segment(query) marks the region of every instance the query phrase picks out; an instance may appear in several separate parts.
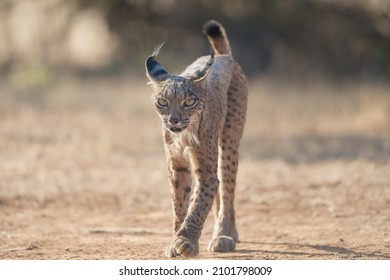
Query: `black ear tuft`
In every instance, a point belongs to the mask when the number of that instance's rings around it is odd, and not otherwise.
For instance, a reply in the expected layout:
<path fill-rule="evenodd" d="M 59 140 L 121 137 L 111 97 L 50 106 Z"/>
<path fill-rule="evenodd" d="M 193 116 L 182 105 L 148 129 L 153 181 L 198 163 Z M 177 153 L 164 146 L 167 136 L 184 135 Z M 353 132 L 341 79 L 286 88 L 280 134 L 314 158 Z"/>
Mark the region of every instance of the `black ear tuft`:
<path fill-rule="evenodd" d="M 159 43 L 156 47 L 152 55 L 148 57 L 145 63 L 147 74 L 148 77 L 153 80 L 162 81 L 167 78 L 168 73 L 164 68 L 155 58 L 158 54 L 162 47 L 164 43 Z"/>
<path fill-rule="evenodd" d="M 222 35 L 221 28 L 220 24 L 214 20 L 209 20 L 211 21 L 206 22 L 203 27 L 203 31 L 206 35 L 211 37 L 214 38 Z"/>
<path fill-rule="evenodd" d="M 146 61 L 146 65 L 147 71 L 149 75 L 150 76 L 155 79 L 160 80 L 164 75 L 168 74 L 167 72 L 162 65 L 155 60 L 154 56 L 149 56 Z"/>

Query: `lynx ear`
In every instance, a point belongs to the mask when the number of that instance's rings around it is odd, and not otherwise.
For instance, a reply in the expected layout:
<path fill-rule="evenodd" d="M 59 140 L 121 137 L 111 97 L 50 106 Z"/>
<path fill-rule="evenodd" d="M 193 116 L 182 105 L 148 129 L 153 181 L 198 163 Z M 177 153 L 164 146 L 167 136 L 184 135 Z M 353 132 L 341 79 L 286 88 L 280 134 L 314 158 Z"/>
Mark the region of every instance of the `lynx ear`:
<path fill-rule="evenodd" d="M 169 74 L 168 73 L 160 63 L 155 60 L 155 58 L 158 54 L 164 43 L 159 43 L 156 47 L 152 55 L 147 58 L 145 64 L 147 77 L 153 82 L 159 82 L 163 81 L 167 78 Z"/>
<path fill-rule="evenodd" d="M 210 57 L 206 64 L 199 70 L 195 72 L 195 74 L 189 79 L 195 82 L 199 82 L 206 78 L 208 73 L 209 73 L 209 70 L 213 64 L 215 59 L 215 54 L 213 49 L 211 49 Z"/>

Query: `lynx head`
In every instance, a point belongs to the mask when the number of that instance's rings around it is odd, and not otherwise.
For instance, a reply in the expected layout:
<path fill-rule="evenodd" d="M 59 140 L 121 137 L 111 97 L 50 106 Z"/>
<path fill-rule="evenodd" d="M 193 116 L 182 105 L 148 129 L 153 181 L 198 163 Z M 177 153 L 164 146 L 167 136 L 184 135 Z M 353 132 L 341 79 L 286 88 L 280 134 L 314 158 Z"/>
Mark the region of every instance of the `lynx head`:
<path fill-rule="evenodd" d="M 196 126 L 200 117 L 206 97 L 204 93 L 205 89 L 204 81 L 210 68 L 214 61 L 214 54 L 212 53 L 208 62 L 190 77 L 186 77 L 178 75 L 169 74 L 160 63 L 154 60 L 162 46 L 161 43 L 155 50 L 152 55 L 147 58 L 146 63 L 146 74 L 150 81 L 149 83 L 153 87 L 152 99 L 155 105 L 156 110 L 163 123 L 163 127 L 173 134 L 179 133 L 190 127 Z"/>

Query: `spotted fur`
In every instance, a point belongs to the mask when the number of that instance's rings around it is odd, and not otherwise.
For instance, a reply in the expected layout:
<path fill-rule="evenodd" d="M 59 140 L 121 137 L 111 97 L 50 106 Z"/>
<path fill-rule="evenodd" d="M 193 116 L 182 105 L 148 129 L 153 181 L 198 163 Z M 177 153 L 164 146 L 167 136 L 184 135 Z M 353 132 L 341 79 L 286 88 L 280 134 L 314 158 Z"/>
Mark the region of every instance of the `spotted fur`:
<path fill-rule="evenodd" d="M 146 72 L 153 90 L 152 97 L 157 112 L 162 121 L 162 131 L 166 154 L 174 217 L 174 230 L 172 243 L 166 248 L 166 256 L 171 258 L 179 256 L 192 257 L 199 253 L 199 240 L 205 220 L 214 203 L 215 224 L 213 236 L 208 248 L 212 252 L 222 252 L 233 251 L 238 240 L 238 234 L 235 221 L 234 195 L 238 165 L 238 150 L 245 123 L 247 104 L 247 85 L 245 76 L 241 68 L 233 59 L 226 33 L 222 25 L 215 21 L 209 21 L 204 26 L 204 31 L 208 38 L 212 47 L 211 55 L 199 58 L 179 75 L 169 74 L 155 58 L 161 46 L 146 60 Z"/>

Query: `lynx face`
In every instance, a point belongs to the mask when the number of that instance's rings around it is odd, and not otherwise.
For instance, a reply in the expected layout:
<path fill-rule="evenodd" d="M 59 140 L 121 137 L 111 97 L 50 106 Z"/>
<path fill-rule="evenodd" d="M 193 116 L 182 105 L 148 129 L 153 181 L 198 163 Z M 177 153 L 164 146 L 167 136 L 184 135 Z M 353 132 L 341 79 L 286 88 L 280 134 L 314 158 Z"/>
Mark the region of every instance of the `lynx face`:
<path fill-rule="evenodd" d="M 192 137 L 197 142 L 197 137 L 193 134 L 194 130 L 198 125 L 198 121 L 203 111 L 203 106 L 205 102 L 206 95 L 204 82 L 210 68 L 213 65 L 215 57 L 212 50 L 210 57 L 202 66 L 197 68 L 190 76 L 184 76 L 169 74 L 162 65 L 155 60 L 155 59 L 163 44 L 159 44 L 155 49 L 152 55 L 147 58 L 146 63 L 146 72 L 153 90 L 152 99 L 155 105 L 158 114 L 162 121 L 164 129 L 174 134 L 178 134 L 186 129 Z"/>
<path fill-rule="evenodd" d="M 157 112 L 162 121 L 164 129 L 165 129 L 174 134 L 180 133 L 197 122 L 197 116 L 201 113 L 204 101 L 201 94 L 197 93 L 191 81 L 187 78 L 175 76 L 175 79 L 165 81 L 161 88 L 156 89 L 152 97 Z"/>

